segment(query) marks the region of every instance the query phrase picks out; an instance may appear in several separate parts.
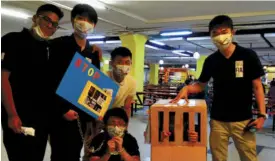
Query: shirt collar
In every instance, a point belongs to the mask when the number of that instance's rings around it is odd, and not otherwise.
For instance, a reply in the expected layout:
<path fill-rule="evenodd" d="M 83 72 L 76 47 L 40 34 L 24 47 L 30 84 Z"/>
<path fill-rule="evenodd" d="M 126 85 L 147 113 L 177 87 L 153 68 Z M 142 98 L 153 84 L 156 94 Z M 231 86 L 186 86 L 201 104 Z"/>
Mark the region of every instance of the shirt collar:
<path fill-rule="evenodd" d="M 79 51 L 81 51 L 81 48 L 77 43 L 74 36 L 74 32 L 70 37 L 71 37 L 71 41 L 72 40 L 74 44 L 76 49 Z M 91 47 L 91 45 L 90 45 L 88 40 L 86 38 L 86 45 L 83 51 L 84 51 L 88 49 L 88 51 Z"/>

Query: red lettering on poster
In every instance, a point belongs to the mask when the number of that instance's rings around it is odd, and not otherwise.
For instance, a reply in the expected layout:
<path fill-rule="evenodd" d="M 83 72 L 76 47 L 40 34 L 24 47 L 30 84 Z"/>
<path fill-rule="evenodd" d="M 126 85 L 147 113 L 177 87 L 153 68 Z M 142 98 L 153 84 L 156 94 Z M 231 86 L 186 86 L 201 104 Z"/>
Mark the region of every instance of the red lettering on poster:
<path fill-rule="evenodd" d="M 87 69 L 88 65 L 87 63 L 84 63 L 84 68 L 83 66 L 82 72 L 83 72 Z"/>
<path fill-rule="evenodd" d="M 76 67 L 80 67 L 81 63 L 82 65 L 82 60 L 80 58 L 76 60 L 75 65 Z"/>

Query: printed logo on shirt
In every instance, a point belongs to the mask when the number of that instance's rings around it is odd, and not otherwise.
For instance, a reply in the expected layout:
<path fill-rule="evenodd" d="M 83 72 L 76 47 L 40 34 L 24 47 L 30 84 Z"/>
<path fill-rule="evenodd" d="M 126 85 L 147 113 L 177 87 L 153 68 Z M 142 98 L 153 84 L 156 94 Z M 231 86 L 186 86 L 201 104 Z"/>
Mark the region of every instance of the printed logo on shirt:
<path fill-rule="evenodd" d="M 87 57 L 86 56 L 86 60 L 87 60 L 91 63 L 92 63 L 92 59 L 91 59 Z"/>
<path fill-rule="evenodd" d="M 243 78 L 243 61 L 235 61 L 235 72 L 236 78 Z"/>
<path fill-rule="evenodd" d="M 5 54 L 6 53 L 1 53 L 1 61 L 4 60 Z"/>

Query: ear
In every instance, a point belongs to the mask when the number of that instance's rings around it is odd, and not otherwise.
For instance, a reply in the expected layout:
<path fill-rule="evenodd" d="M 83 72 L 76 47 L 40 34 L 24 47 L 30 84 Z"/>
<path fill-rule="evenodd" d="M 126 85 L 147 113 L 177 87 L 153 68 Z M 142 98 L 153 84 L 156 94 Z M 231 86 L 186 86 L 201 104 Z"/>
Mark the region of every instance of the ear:
<path fill-rule="evenodd" d="M 32 19 L 33 23 L 37 24 L 36 23 L 37 15 L 33 15 Z"/>
<path fill-rule="evenodd" d="M 237 31 L 238 30 L 234 29 L 232 31 L 232 35 L 235 35 Z"/>
<path fill-rule="evenodd" d="M 113 61 L 111 59 L 109 62 L 109 65 L 113 67 Z"/>

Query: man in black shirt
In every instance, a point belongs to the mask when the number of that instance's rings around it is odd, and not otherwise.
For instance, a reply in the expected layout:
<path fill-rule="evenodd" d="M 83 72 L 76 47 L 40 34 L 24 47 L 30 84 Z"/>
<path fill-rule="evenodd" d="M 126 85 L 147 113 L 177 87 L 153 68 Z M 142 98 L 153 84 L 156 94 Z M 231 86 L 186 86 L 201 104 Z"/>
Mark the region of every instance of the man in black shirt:
<path fill-rule="evenodd" d="M 125 111 L 121 108 L 113 108 L 108 110 L 104 116 L 103 121 L 106 126 L 104 128 L 104 132 L 100 133 L 94 137 L 90 146 L 89 151 L 91 152 L 90 161 L 140 161 L 140 154 L 138 145 L 136 139 L 130 134 L 126 131 L 128 124 L 129 119 Z"/>
<path fill-rule="evenodd" d="M 187 98 L 188 93 L 198 93 L 202 91 L 211 77 L 214 79 L 213 86 L 214 93 L 210 125 L 211 130 L 210 137 L 210 146 L 212 153 L 213 161 L 222 161 L 227 160 L 227 152 L 229 137 L 232 137 L 233 139 L 242 161 L 257 161 L 255 133 L 249 132 L 244 132 L 244 130 L 252 118 L 252 89 L 254 92 L 260 113 L 257 119 L 248 125 L 253 126 L 257 129 L 261 129 L 267 116 L 266 114 L 263 89 L 261 81 L 261 77 L 265 74 L 260 61 L 254 51 L 240 46 L 236 43 L 232 43 L 232 39 L 234 34 L 232 20 L 227 16 L 222 15 L 214 18 L 209 25 L 209 29 L 213 43 L 215 44 L 218 49 L 215 53 L 211 54 L 205 61 L 201 75 L 198 83 L 183 88 L 177 97 L 171 102 L 176 102 L 182 98 Z"/>
<path fill-rule="evenodd" d="M 1 45 L 2 49 L 2 66 L 1 71 L 2 81 L 2 101 L 1 116 L 3 132 L 3 141 L 10 161 L 42 161 L 44 156 L 48 137 L 47 132 L 48 116 L 52 111 L 45 100 L 47 97 L 48 84 L 46 75 L 48 56 L 48 39 L 55 33 L 58 28 L 58 22 L 63 16 L 63 12 L 54 5 L 47 4 L 39 7 L 36 13 L 33 17 L 33 25 L 31 29 L 24 29 L 20 32 L 15 32 L 9 33 L 2 37 L 2 41 Z M 24 127 L 33 128 L 35 131 L 34 136 L 24 135 Z"/>
<path fill-rule="evenodd" d="M 59 161 L 63 160 L 70 161 L 77 161 L 80 159 L 80 155 L 83 144 L 83 140 L 81 133 L 85 133 L 87 121 L 91 121 L 92 117 L 88 115 L 67 101 L 57 95 L 56 96 L 56 91 L 70 63 L 76 52 L 77 52 L 87 59 L 87 60 L 99 69 L 100 69 L 100 55 L 96 52 L 92 52 L 92 47 L 89 42 L 86 38 L 90 32 L 92 33 L 96 24 L 98 19 L 96 11 L 90 6 L 85 4 L 79 4 L 74 7 L 71 13 L 71 21 L 74 29 L 74 33 L 70 36 L 66 36 L 58 38 L 52 41 L 50 49 L 49 67 L 51 79 L 50 81 L 51 99 L 55 107 L 58 111 L 55 116 L 53 124 L 53 130 L 50 135 L 50 139 L 52 152 L 51 159 L 53 161 Z"/>

